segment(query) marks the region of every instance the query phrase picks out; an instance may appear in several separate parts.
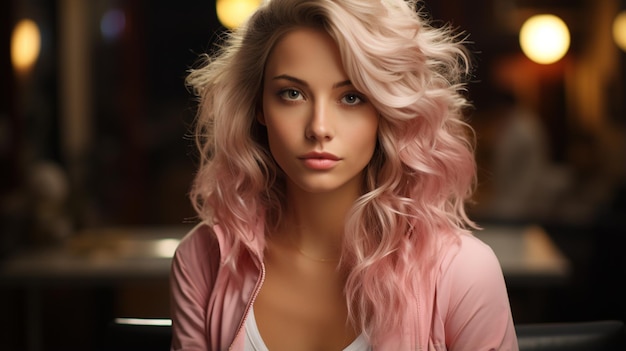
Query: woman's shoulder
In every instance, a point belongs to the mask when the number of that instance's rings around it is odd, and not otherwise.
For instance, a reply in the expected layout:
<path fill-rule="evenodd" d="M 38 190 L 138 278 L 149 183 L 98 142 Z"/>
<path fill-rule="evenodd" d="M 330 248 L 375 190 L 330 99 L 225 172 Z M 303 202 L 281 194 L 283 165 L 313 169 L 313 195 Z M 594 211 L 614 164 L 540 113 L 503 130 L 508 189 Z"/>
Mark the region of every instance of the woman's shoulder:
<path fill-rule="evenodd" d="M 502 279 L 502 273 L 500 264 L 492 248 L 470 233 L 463 233 L 458 235 L 455 246 L 450 244 L 443 256 L 440 267 L 441 279 L 451 279 L 457 283 L 464 282 L 471 284 L 485 279 L 484 283 L 491 280 L 498 280 Z"/>
<path fill-rule="evenodd" d="M 499 261 L 491 247 L 470 233 L 461 233 L 453 245 L 448 245 L 442 258 L 440 268 L 444 274 L 457 276 L 467 274 L 479 272 L 501 275 L 501 270 Z"/>
<path fill-rule="evenodd" d="M 210 282 L 214 280 L 221 265 L 221 250 L 217 233 L 219 231 L 216 227 L 204 222 L 198 224 L 185 235 L 181 240 L 175 252 L 172 262 L 172 274 L 173 278 L 183 285 L 183 281 L 196 281 L 195 285 L 202 281 Z"/>
<path fill-rule="evenodd" d="M 494 253 L 491 247 L 472 234 L 468 233 L 464 233 L 459 235 L 460 241 L 460 245 L 459 250 L 457 254 L 459 260 L 481 261 L 485 259 L 492 262 L 496 258 Z"/>
<path fill-rule="evenodd" d="M 208 257 L 219 257 L 220 249 L 219 239 L 217 235 L 220 229 L 206 222 L 201 222 L 191 229 L 180 241 L 176 250 L 176 257 L 188 261 L 200 259 L 203 261 Z"/>
<path fill-rule="evenodd" d="M 206 222 L 200 222 L 187 232 L 180 242 L 178 246 L 179 249 L 192 249 L 199 246 L 209 246 L 220 245 L 216 236 L 216 228 L 212 225 Z"/>

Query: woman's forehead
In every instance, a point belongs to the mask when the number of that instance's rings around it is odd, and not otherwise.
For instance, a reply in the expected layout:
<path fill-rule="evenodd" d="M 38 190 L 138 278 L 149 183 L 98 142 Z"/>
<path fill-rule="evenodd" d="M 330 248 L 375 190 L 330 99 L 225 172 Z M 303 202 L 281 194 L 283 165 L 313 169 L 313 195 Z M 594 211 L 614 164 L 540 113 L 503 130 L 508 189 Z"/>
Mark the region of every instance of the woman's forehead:
<path fill-rule="evenodd" d="M 274 76 L 280 75 L 309 76 L 313 78 L 321 74 L 333 74 L 344 80 L 348 79 L 344 70 L 339 50 L 336 43 L 325 31 L 316 29 L 306 28 L 299 28 L 291 31 L 284 35 L 276 44 L 268 58 L 265 71 L 266 79 L 270 79 Z"/>

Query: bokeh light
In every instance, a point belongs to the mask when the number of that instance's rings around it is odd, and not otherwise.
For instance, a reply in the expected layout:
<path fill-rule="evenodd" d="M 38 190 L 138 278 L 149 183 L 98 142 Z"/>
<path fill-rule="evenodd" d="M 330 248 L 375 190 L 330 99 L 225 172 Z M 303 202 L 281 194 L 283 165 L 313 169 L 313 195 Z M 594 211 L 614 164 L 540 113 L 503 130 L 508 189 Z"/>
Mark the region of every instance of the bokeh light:
<path fill-rule="evenodd" d="M 525 55 L 533 61 L 542 64 L 549 64 L 559 61 L 567 52 L 570 45 L 570 35 L 568 27 L 559 17 L 550 14 L 534 15 L 524 23 L 520 31 L 520 45 Z"/>
<path fill-rule="evenodd" d="M 620 49 L 626 52 L 626 10 L 619 13 L 616 17 L 613 23 L 613 37 L 616 44 Z"/>
<path fill-rule="evenodd" d="M 124 30 L 126 25 L 126 19 L 125 15 L 123 11 L 118 9 L 111 9 L 104 13 L 101 19 L 100 24 L 100 29 L 103 37 L 107 40 L 114 40 L 118 38 Z"/>
<path fill-rule="evenodd" d="M 11 41 L 11 58 L 14 69 L 19 72 L 24 72 L 30 70 L 35 63 L 39 55 L 41 48 L 41 36 L 39 28 L 33 20 L 27 19 L 23 19 L 17 23 L 13 31 Z"/>
<path fill-rule="evenodd" d="M 251 14 L 260 6 L 262 0 L 217 0 L 216 5 L 217 16 L 220 22 L 226 27 L 231 29 L 239 26 L 248 19 Z"/>

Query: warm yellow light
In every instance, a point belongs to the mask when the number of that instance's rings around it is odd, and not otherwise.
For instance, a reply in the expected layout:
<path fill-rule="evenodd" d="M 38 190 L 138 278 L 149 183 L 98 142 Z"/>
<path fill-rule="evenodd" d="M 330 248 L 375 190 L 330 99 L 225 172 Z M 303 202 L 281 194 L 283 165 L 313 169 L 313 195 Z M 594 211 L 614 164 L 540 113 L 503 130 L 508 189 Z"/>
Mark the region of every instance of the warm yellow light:
<path fill-rule="evenodd" d="M 613 34 L 614 40 L 617 46 L 621 49 L 626 52 L 626 10 L 619 13 L 615 19 L 613 23 Z"/>
<path fill-rule="evenodd" d="M 227 28 L 235 28 L 242 24 L 260 5 L 262 0 L 217 0 L 216 7 L 217 15 L 220 22 Z"/>
<path fill-rule="evenodd" d="M 559 17 L 547 14 L 532 16 L 523 25 L 520 31 L 520 43 L 522 50 L 527 57 L 536 62 L 542 64 L 548 64 L 553 63 L 559 60 L 567 53 L 570 43 L 570 36 L 568 27 Z"/>
<path fill-rule="evenodd" d="M 39 55 L 41 46 L 41 38 L 39 29 L 36 23 L 29 19 L 24 19 L 17 23 L 13 31 L 11 41 L 11 58 L 14 69 L 18 71 L 27 71 L 33 66 Z"/>

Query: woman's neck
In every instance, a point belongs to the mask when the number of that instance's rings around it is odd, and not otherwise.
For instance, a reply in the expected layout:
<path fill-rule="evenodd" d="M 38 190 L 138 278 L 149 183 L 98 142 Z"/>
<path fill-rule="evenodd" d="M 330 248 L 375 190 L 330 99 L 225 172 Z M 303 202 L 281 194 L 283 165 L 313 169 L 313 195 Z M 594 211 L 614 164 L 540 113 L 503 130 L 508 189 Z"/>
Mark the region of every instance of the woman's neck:
<path fill-rule="evenodd" d="M 340 254 L 346 217 L 358 196 L 358 192 L 349 190 L 321 193 L 308 193 L 296 187 L 291 187 L 288 191 L 286 210 L 280 228 L 280 235 L 302 253 L 309 256 L 327 259 L 338 258 Z"/>

